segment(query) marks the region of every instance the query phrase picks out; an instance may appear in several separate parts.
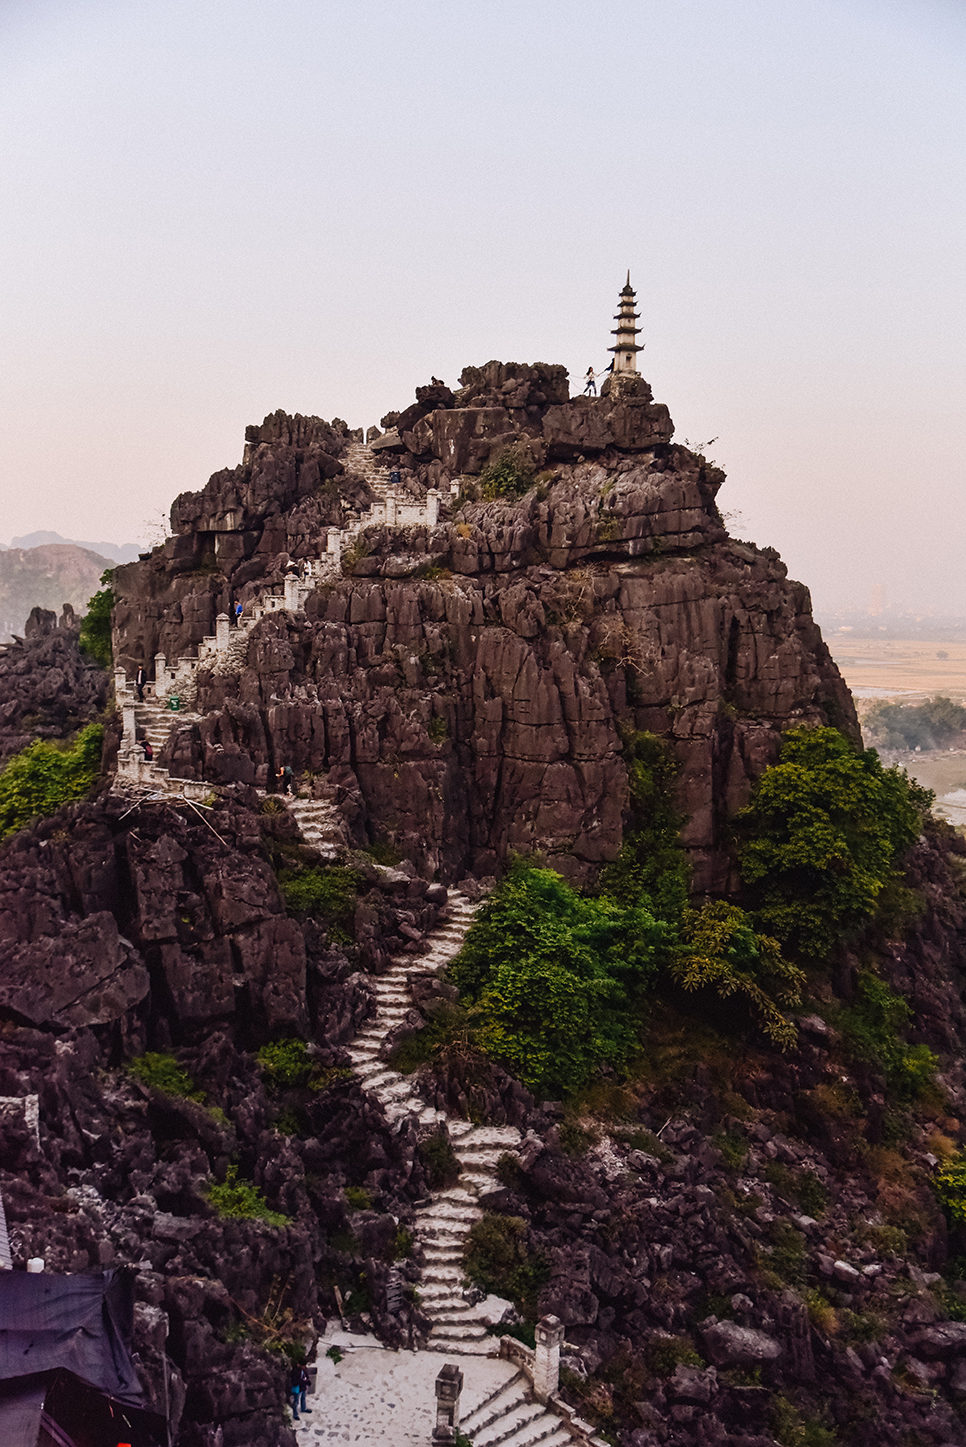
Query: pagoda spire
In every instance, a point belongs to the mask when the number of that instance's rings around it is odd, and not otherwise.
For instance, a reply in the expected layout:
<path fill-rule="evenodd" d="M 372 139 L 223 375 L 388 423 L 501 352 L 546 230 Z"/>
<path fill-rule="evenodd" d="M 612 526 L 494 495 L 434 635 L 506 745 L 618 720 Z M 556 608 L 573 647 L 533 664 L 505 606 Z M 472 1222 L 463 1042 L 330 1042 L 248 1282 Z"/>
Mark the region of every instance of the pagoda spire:
<path fill-rule="evenodd" d="M 621 291 L 619 299 L 619 310 L 614 319 L 618 325 L 611 333 L 616 339 L 616 344 L 607 350 L 614 352 L 613 374 L 637 373 L 636 354 L 644 348 L 636 343 L 636 339 L 639 329 L 636 324 L 640 317 L 635 310 L 636 294 L 630 283 L 630 274 L 628 269 L 626 283 Z"/>

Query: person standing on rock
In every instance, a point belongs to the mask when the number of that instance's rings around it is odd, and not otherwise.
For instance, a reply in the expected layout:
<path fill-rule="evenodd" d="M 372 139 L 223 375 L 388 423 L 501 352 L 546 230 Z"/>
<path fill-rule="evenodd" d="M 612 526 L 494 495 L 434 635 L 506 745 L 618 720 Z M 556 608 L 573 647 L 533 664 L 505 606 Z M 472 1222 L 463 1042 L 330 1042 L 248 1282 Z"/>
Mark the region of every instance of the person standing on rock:
<path fill-rule="evenodd" d="M 596 375 L 592 365 L 587 371 L 585 381 L 586 382 L 584 395 L 592 395 L 596 396 L 597 392 L 596 381 Z"/>
<path fill-rule="evenodd" d="M 135 680 L 135 689 L 138 701 L 143 703 L 144 699 L 144 688 L 148 680 L 146 671 L 142 663 L 137 670 Z"/>
<path fill-rule="evenodd" d="M 282 773 L 283 780 L 282 791 L 285 794 L 294 794 L 294 772 L 292 767 L 288 762 L 283 766 Z"/>
<path fill-rule="evenodd" d="M 234 616 L 236 627 L 240 625 L 243 612 L 243 604 L 239 601 L 235 603 Z"/>

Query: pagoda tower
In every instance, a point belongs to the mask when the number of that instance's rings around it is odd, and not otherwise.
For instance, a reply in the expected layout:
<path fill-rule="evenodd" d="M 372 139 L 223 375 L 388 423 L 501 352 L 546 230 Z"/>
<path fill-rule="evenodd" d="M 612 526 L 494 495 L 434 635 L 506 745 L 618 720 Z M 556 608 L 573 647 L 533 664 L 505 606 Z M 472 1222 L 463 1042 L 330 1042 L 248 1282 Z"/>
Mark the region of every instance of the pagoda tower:
<path fill-rule="evenodd" d="M 612 332 L 616 339 L 616 344 L 607 350 L 615 353 L 612 370 L 614 376 L 629 373 L 637 374 L 636 354 L 644 348 L 635 341 L 639 330 L 636 324 L 640 317 L 635 310 L 636 292 L 631 288 L 629 270 L 626 283 L 620 294 L 619 310 L 615 317 L 618 325 Z"/>

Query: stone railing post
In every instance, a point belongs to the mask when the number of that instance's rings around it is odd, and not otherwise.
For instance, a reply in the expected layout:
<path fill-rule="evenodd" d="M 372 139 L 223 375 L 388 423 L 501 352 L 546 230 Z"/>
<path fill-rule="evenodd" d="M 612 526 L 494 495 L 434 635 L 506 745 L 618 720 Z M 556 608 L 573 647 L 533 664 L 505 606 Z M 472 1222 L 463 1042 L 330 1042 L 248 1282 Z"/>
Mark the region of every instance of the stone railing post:
<path fill-rule="evenodd" d="M 123 669 L 117 668 L 114 671 L 114 676 L 115 696 L 118 697 L 127 689 L 127 679 L 126 674 Z"/>
<path fill-rule="evenodd" d="M 386 512 L 386 527 L 395 527 L 397 520 L 397 499 L 394 489 L 386 492 L 385 504 Z"/>
<path fill-rule="evenodd" d="M 227 613 L 220 613 L 216 618 L 215 646 L 217 654 L 224 655 L 228 652 L 230 632 L 230 621 Z"/>
<path fill-rule="evenodd" d="M 447 1363 L 441 1369 L 436 1379 L 435 1388 L 437 1403 L 437 1418 L 431 1439 L 433 1444 L 453 1443 L 459 1424 L 460 1397 L 463 1384 L 463 1374 L 455 1364 Z"/>
<path fill-rule="evenodd" d="M 438 489 L 433 488 L 428 490 L 427 494 L 426 509 L 426 518 L 428 527 L 433 528 L 437 525 L 439 513 L 440 493 Z"/>
<path fill-rule="evenodd" d="M 155 698 L 162 699 L 167 695 L 168 687 L 168 680 L 166 658 L 163 653 L 156 653 L 155 658 Z"/>
<path fill-rule="evenodd" d="M 133 700 L 129 701 L 124 701 L 122 705 L 123 730 L 122 739 L 122 748 L 133 749 L 136 743 L 136 729 L 135 704 Z"/>
<path fill-rule="evenodd" d="M 341 559 L 342 544 L 340 531 L 336 529 L 330 529 L 327 535 L 326 550 L 327 556 L 335 566 L 339 566 Z"/>
<path fill-rule="evenodd" d="M 565 1327 L 556 1316 L 549 1315 L 540 1319 L 535 1328 L 536 1347 L 533 1377 L 534 1394 L 540 1402 L 544 1402 L 558 1391 L 559 1382 L 560 1347 L 564 1337 Z"/>
<path fill-rule="evenodd" d="M 285 574 L 284 585 L 284 604 L 286 611 L 298 611 L 299 601 L 298 595 L 299 587 L 298 575 L 294 572 L 289 572 Z"/>

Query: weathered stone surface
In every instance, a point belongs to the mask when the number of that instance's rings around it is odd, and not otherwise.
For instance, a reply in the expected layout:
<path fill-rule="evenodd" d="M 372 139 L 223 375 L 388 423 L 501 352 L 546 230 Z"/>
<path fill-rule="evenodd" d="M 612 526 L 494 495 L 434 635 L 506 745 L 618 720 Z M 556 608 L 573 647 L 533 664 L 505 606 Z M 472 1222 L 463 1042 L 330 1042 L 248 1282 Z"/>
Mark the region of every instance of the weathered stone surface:
<path fill-rule="evenodd" d="M 59 621 L 54 613 L 35 607 L 28 622 L 25 638 L 0 647 L 0 761 L 26 747 L 34 738 L 63 738 L 96 717 L 106 702 L 109 676 L 79 651 L 78 630 L 72 609 L 65 608 Z"/>
<path fill-rule="evenodd" d="M 782 1355 L 782 1345 L 767 1333 L 729 1321 L 721 1321 L 702 1328 L 702 1337 L 706 1351 L 716 1366 L 759 1365 L 774 1361 Z"/>

